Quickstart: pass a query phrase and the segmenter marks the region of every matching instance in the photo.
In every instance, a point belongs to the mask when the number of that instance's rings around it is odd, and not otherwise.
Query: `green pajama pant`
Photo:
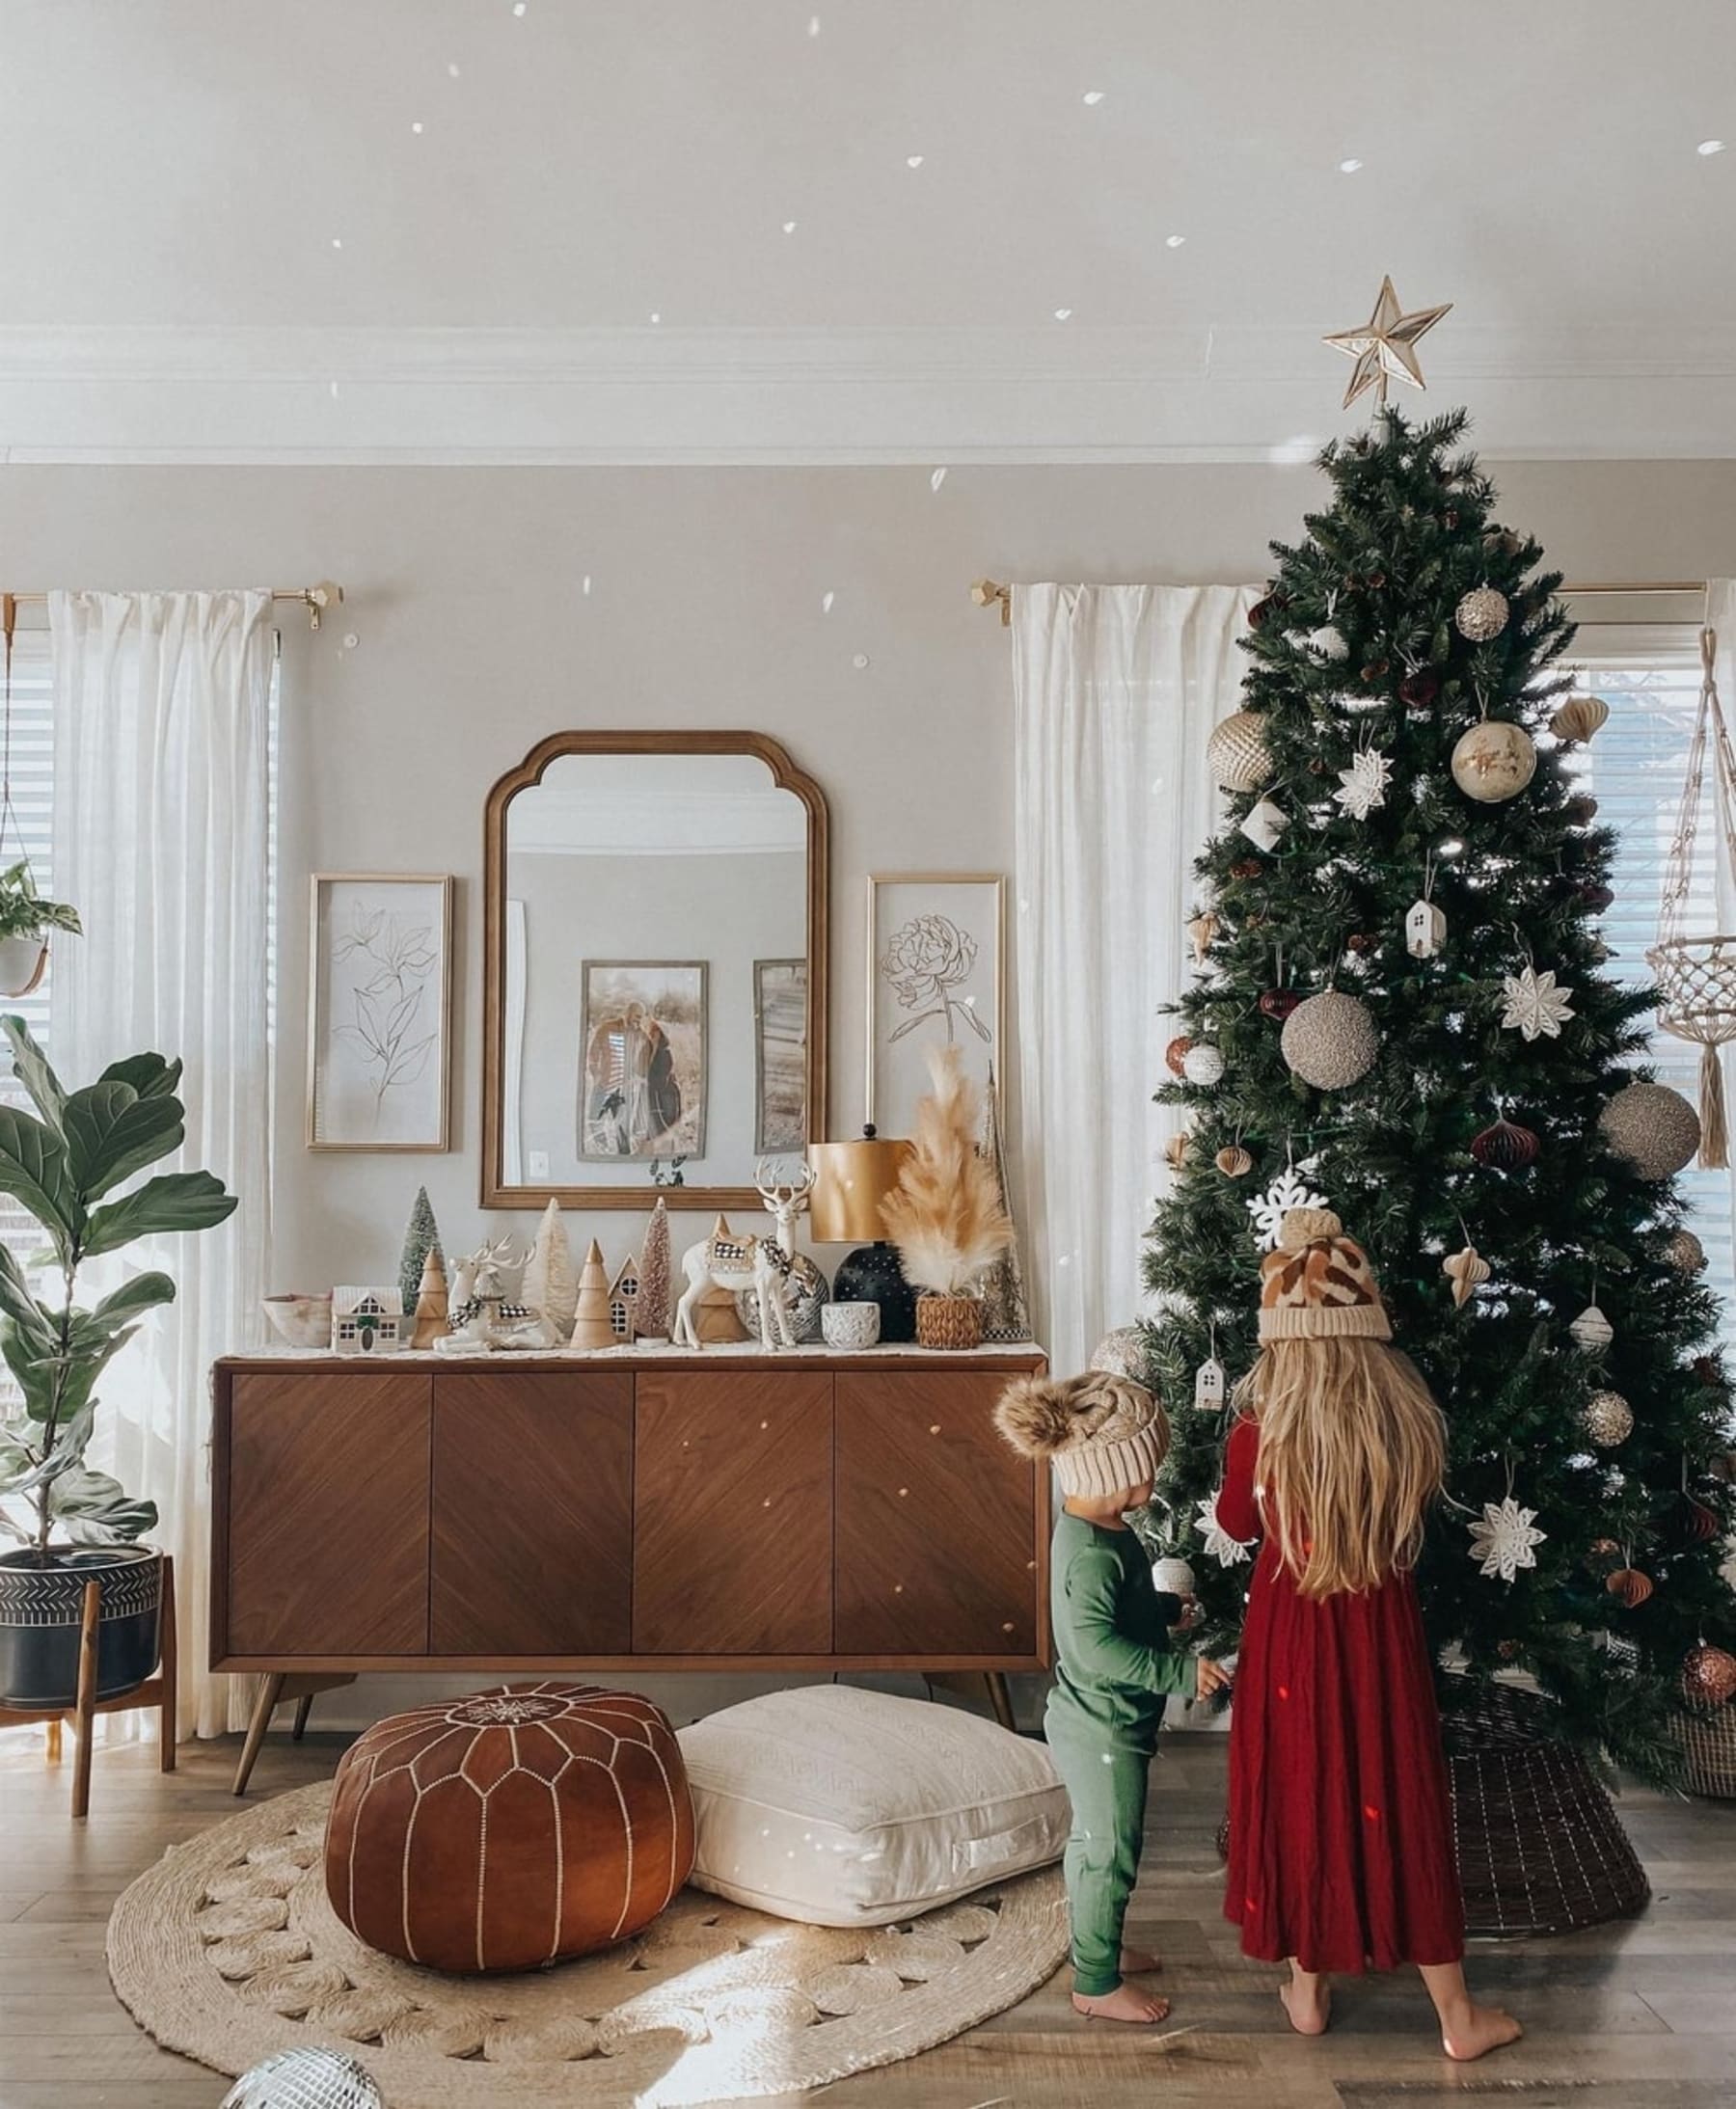
[[[1088,1997],[1113,1992],[1123,1980],[1119,1960],[1124,1920],[1135,1880],[1142,1846],[1149,1771],[1153,1752],[1150,1742],[1121,1739],[1052,1693],[1045,1715],[1045,1736],[1071,1802],[1072,1825],[1063,1863],[1071,1915],[1074,1990]]]

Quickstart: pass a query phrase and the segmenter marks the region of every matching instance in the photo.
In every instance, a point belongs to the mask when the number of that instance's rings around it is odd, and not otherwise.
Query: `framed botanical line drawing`
[[[307,1145],[313,1149],[443,1151],[449,1148],[449,1034],[453,879],[443,875],[314,874],[311,885]]]
[[[707,1076],[707,964],[702,961],[586,960],[582,964],[578,1095],[579,1154],[583,1159],[622,1160],[704,1156]]]
[[[1005,1003],[1005,880],[999,874],[917,873],[871,876],[868,882],[868,1039],[865,1067],[866,1118],[886,1137],[909,1136],[916,1103],[929,1088],[927,1050],[937,1041],[958,1045],[965,1071],[987,1092],[991,1068],[997,1081],[1004,1074]]]
[[[800,1153],[807,1144],[806,1071],[807,961],[801,958],[753,961],[756,1096],[755,1152],[762,1155]]]

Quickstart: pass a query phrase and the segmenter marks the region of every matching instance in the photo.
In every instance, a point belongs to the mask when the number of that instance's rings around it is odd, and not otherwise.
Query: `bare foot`
[[[1168,2000],[1151,1995],[1126,1983],[1107,1995],[1094,1996],[1072,1993],[1073,2009],[1082,2015],[1138,2024],[1149,2024],[1162,2021],[1169,2015],[1170,2004]]]
[[[1443,2023],[1443,2047],[1450,2058],[1459,2062],[1471,2062],[1489,2052],[1518,2040],[1523,2034],[1521,2023],[1503,2009],[1471,2004],[1461,2016],[1455,2015],[1451,2024]]]
[[[1157,1955],[1149,1951],[1125,1946],[1120,1950],[1119,1966],[1124,1975],[1138,1975],[1153,1973],[1161,1969],[1161,1961]]]
[[[1317,1983],[1304,1985],[1293,1982],[1279,1987],[1279,1995],[1293,2030],[1305,2036],[1319,2036],[1329,2027],[1331,2002],[1329,1990]]]

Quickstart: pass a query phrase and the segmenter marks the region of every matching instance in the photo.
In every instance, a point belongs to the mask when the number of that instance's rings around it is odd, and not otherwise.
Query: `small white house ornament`
[[[1221,1406],[1227,1394],[1227,1376],[1224,1365],[1212,1355],[1197,1368],[1195,1376],[1194,1403],[1196,1407],[1205,1408]]]
[[[1447,921],[1443,911],[1429,900],[1420,898],[1407,912],[1404,928],[1407,952],[1413,957],[1423,959],[1435,957],[1442,951],[1447,933]]]
[[[332,1350],[335,1354],[353,1355],[394,1349],[402,1343],[405,1322],[402,1289],[397,1287],[343,1285],[333,1289]]]

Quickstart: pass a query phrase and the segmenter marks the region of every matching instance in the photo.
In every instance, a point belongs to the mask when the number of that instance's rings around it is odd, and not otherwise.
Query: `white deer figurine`
[[[759,1161],[755,1184],[776,1226],[772,1235],[740,1236],[723,1226],[687,1251],[682,1259],[688,1286],[678,1303],[673,1330],[675,1344],[699,1347],[695,1312],[702,1296],[715,1284],[736,1293],[750,1288],[756,1290],[762,1348],[768,1351],[797,1344],[789,1308],[789,1279],[795,1262],[795,1222],[806,1203],[815,1176],[812,1167],[803,1162],[795,1180],[782,1184],[770,1179],[768,1160]]]
[[[475,1253],[455,1260],[448,1308],[450,1334],[435,1343],[441,1351],[454,1353],[507,1346],[528,1348],[556,1345],[556,1332],[541,1313],[504,1298],[501,1278],[502,1267],[518,1264],[521,1257],[510,1233],[484,1243]]]

